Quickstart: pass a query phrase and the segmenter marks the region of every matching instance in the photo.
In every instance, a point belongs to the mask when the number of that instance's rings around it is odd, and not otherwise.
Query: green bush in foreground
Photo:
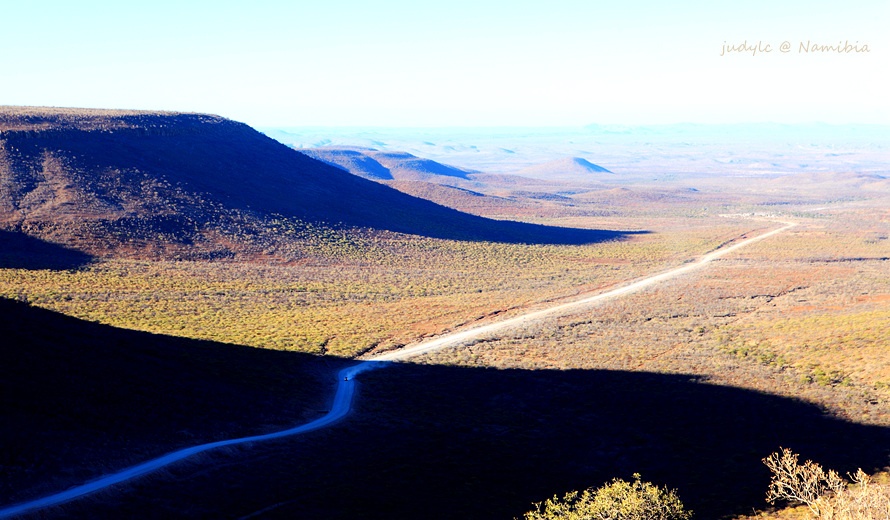
[[[589,488],[582,492],[574,491],[568,493],[561,499],[556,496],[543,502],[535,503],[535,510],[525,513],[524,520],[687,520],[692,518],[692,511],[686,510],[675,491],[659,487],[647,482],[642,482],[640,474],[633,474],[634,482],[617,479],[597,489]]]

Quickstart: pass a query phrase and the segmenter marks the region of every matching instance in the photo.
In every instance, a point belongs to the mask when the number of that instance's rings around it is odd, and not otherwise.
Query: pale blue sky
[[[890,0],[830,1],[721,0],[674,3],[648,0],[450,1],[214,1],[2,1],[0,5],[3,51],[0,55],[0,104],[184,110],[215,113],[257,126],[348,125],[395,126],[511,126],[607,124],[774,122],[890,123]],[[845,41],[869,46],[871,53],[800,53],[801,41],[832,45]],[[735,44],[771,44],[771,53],[720,55],[724,43]],[[777,49],[784,40],[793,44],[788,54]]]

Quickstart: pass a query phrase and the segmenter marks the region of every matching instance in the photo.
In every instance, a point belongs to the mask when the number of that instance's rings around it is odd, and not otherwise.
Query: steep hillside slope
[[[461,213],[350,174],[293,150],[243,124],[215,116],[201,114],[20,108],[0,107],[0,229],[20,232],[96,254],[121,254],[199,257],[210,257],[270,253],[283,241],[302,239],[320,224],[327,227],[376,229],[441,238],[538,243],[584,243],[615,237],[616,233],[565,229],[490,220]]]

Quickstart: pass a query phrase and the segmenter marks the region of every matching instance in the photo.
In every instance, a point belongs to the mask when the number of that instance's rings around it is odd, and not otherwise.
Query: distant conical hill
[[[265,253],[283,240],[299,240],[318,226],[382,230],[449,239],[536,243],[584,243],[615,237],[617,233],[560,228],[491,220],[466,214],[397,191],[310,158],[238,122],[205,114],[9,107],[0,107],[0,228],[98,255],[212,257]]]
[[[563,179],[569,178],[576,179],[595,179],[599,176],[594,174],[613,174],[609,170],[598,165],[592,163],[585,159],[577,157],[567,157],[528,167],[514,173],[522,176],[546,179],[556,178]]]

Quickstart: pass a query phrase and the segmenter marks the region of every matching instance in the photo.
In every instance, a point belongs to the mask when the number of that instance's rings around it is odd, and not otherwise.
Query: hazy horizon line
[[[794,123],[771,121],[762,121],[719,123],[708,123],[684,121],[671,123],[644,123],[636,124],[614,123],[560,124],[489,125],[407,125],[365,124],[257,124],[255,128],[261,128],[282,130],[293,129],[340,129],[373,130],[380,129],[441,130],[498,130],[551,129],[555,130],[570,129],[625,129],[648,128],[683,127],[750,127],[761,126],[784,127],[828,127],[832,128],[849,127],[890,128],[890,123],[867,123],[863,122],[845,123],[836,123],[821,121],[798,122]]]

